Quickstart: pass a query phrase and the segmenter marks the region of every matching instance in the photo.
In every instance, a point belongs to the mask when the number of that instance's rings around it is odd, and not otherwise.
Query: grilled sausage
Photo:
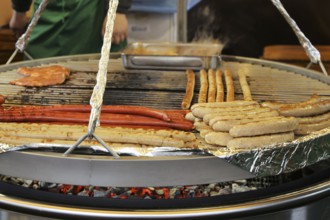
[[[252,105],[257,105],[259,104],[255,101],[246,101],[239,100],[235,101],[229,102],[224,102],[206,103],[199,103],[192,105],[191,109],[193,109],[197,107],[201,107],[218,108],[235,107],[245,106]]]
[[[289,133],[284,133],[276,134],[266,135],[251,137],[234,138],[228,142],[227,147],[232,151],[241,151],[250,150],[255,148],[259,148],[273,145],[287,142],[295,140],[294,139],[294,133],[292,132],[287,132]]]
[[[236,137],[253,136],[278,133],[286,132],[295,130],[298,126],[298,120],[293,117],[287,118],[282,117],[284,118],[279,119],[275,119],[262,121],[254,122],[246,124],[241,125],[237,125],[232,128],[231,128],[229,132],[231,136]]]
[[[299,124],[299,125],[295,131],[294,131],[296,135],[307,135],[317,131],[321,130],[325,128],[329,128],[330,126],[330,119],[320,122],[309,124]]]
[[[237,120],[247,118],[263,118],[267,117],[278,116],[279,114],[277,111],[264,108],[255,108],[257,109],[252,109],[244,111],[228,112],[222,112],[207,114],[203,117],[203,121],[211,125],[215,122],[219,120]]]
[[[326,121],[330,119],[330,112],[324,114],[308,117],[296,117],[298,120],[300,124],[310,124],[319,123],[323,121]]]
[[[208,97],[207,102],[215,102],[216,94],[216,80],[215,71],[213,69],[209,69],[208,72],[208,83],[209,87],[208,92]]]
[[[247,81],[245,73],[241,70],[238,72],[239,80],[243,94],[244,100],[247,101],[252,101],[252,98],[250,89],[248,84]]]
[[[306,101],[302,102],[289,104],[285,103],[273,102],[265,102],[261,103],[261,106],[270,108],[275,110],[279,110],[281,107],[288,108],[295,108],[299,106],[303,106],[307,104],[310,104],[315,103],[321,101],[321,99],[318,95],[314,94]]]
[[[182,109],[189,109],[190,106],[193,98],[194,93],[195,81],[195,75],[193,71],[191,70],[187,70],[186,73],[187,78],[186,89],[185,95],[181,104]]]
[[[283,118],[281,117],[270,117],[264,118],[261,117],[257,118],[248,118],[233,120],[221,120],[217,121],[211,125],[214,131],[229,132],[234,126],[248,124],[248,123],[259,122],[269,120],[274,120]]]
[[[239,111],[252,110],[256,108],[256,105],[250,105],[249,106],[227,107],[229,108],[217,107],[219,108],[209,107],[197,107],[193,109],[192,108],[192,112],[195,117],[202,118],[207,114],[220,112],[224,112],[231,113],[229,112]]]
[[[227,144],[234,138],[227,132],[210,132],[205,135],[205,141],[209,144],[217,145],[222,146],[227,146]]]
[[[217,70],[216,71],[216,102],[223,102],[224,100],[224,86],[222,80],[222,76],[223,74],[221,70],[219,69]]]
[[[324,100],[313,103],[307,103],[302,105],[292,106],[283,106],[279,108],[279,111],[281,115],[286,116],[303,117],[317,115],[330,111],[330,99],[326,99],[328,100]]]
[[[235,96],[234,85],[232,75],[229,69],[226,69],[225,72],[226,91],[227,92],[226,97],[226,101],[229,102],[233,101],[235,100]]]
[[[201,71],[200,69],[200,88],[198,100],[198,103],[206,103],[207,101],[208,86],[207,73],[203,68]]]

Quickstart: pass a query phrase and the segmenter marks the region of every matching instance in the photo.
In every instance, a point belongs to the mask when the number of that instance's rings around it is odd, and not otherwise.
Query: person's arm
[[[9,25],[11,29],[12,29],[16,36],[17,37],[21,36],[25,31],[28,23],[28,19],[26,13],[30,8],[32,1],[33,0],[11,0],[13,11],[14,9]]]
[[[119,44],[127,39],[128,31],[128,23],[126,15],[127,12],[131,6],[131,0],[119,0],[119,4],[117,10],[113,31],[112,42],[116,44]],[[105,17],[103,28],[103,33],[104,35],[104,30],[106,19]]]
[[[113,31],[112,42],[116,44],[119,44],[127,39],[128,35],[128,23],[127,19],[126,14],[121,13],[117,13],[116,16]]]

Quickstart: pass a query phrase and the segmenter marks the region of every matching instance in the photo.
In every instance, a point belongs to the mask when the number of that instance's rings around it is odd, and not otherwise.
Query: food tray
[[[187,44],[171,43],[164,43],[160,44],[154,43],[131,43],[125,50],[122,55],[123,64],[126,69],[151,69],[174,70],[182,70],[191,69],[196,70],[204,68],[217,68],[220,64],[220,54],[223,46],[220,44],[195,44],[191,43]]]

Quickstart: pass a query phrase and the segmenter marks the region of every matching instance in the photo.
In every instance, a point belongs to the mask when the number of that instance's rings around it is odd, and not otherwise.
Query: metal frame
[[[323,211],[328,209],[324,204],[329,204],[330,198],[330,180],[326,181],[310,187],[297,190],[297,191],[268,198],[239,204],[203,208],[185,209],[152,209],[144,210],[138,209],[130,210],[106,209],[66,206],[55,204],[43,203],[7,196],[0,194],[0,207],[10,210],[55,218],[78,219],[164,219],[226,219],[239,218],[246,219],[265,219],[265,213],[269,214],[267,219],[273,220],[278,219],[279,212],[284,209],[288,214],[289,218],[281,218],[284,219],[293,219],[292,216],[296,208],[303,212],[306,219],[310,219],[306,215],[312,213],[307,213],[308,209],[308,205],[313,204]],[[311,215],[315,220],[315,216],[322,216],[322,212]],[[256,218],[257,215],[262,215],[261,218]]]

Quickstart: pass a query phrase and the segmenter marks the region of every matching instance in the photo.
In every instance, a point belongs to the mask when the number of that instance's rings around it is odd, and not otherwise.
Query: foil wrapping
[[[316,163],[330,158],[330,127],[319,132],[307,136],[301,137],[292,142],[268,147],[266,148],[233,154],[225,157],[230,163],[240,167],[252,173],[258,177],[265,176],[272,176],[284,173],[287,173],[295,171]],[[217,151],[213,153],[217,156]],[[220,156],[223,156],[222,152]]]
[[[8,151],[17,149],[17,147],[14,147],[14,146],[3,143],[0,143],[0,153],[3,153]]]
[[[295,33],[300,43],[304,49],[311,62],[316,63],[322,62],[321,61],[321,57],[320,53],[312,44],[309,40],[300,29],[296,23],[291,17],[286,10],[280,0],[271,0],[274,5],[279,11],[283,16],[291,27]]]
[[[26,32],[18,39],[15,45],[17,49],[21,52],[23,52],[25,49],[28,43],[31,33],[36,25],[42,13],[46,7],[48,3],[48,0],[43,0],[36,11],[35,12],[33,17],[30,23],[27,28]]]

